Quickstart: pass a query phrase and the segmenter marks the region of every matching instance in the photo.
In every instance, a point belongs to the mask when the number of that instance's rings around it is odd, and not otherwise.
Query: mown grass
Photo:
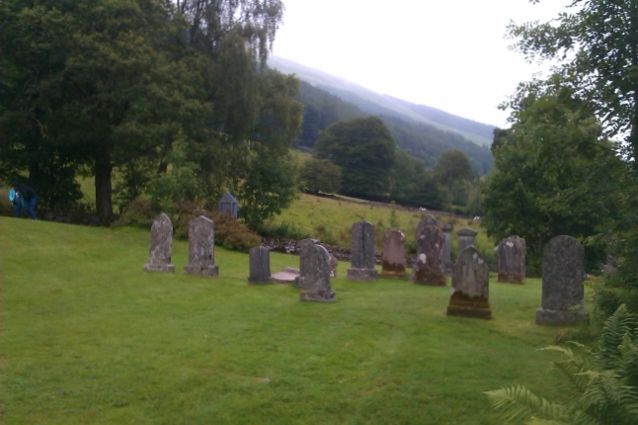
[[[244,254],[217,249],[216,254],[221,276],[216,280],[187,276],[181,272],[188,252],[185,241],[174,242],[174,263],[179,271],[173,275],[144,273],[141,269],[147,255],[148,232],[131,228],[103,229],[0,217],[0,406],[0,422],[8,424],[363,424],[490,424],[499,422],[482,392],[517,382],[550,397],[569,396],[558,385],[560,376],[550,369],[551,354],[536,349],[552,343],[556,334],[565,330],[535,326],[532,319],[540,298],[540,281],[531,279],[523,286],[491,283],[491,298],[494,320],[484,321],[445,316],[450,288],[422,287],[406,281],[383,279],[373,283],[354,283],[343,280],[347,264],[339,264],[339,278],[332,280],[338,301],[332,304],[300,304],[296,290],[286,285],[248,286],[246,280],[249,259]],[[273,253],[272,269],[298,264],[298,258]]]

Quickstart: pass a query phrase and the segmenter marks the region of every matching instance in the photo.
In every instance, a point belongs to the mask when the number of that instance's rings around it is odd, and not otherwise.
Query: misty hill
[[[423,118],[419,118],[420,114],[438,114],[443,119],[452,115],[429,107],[416,105],[397,99],[391,101],[406,113],[401,113],[365,99],[370,91],[341,81],[342,88],[329,90],[322,85],[318,84],[314,78],[309,82],[300,74],[291,70],[279,69],[284,72],[294,73],[301,79],[299,100],[304,104],[304,116],[302,128],[296,144],[300,147],[312,148],[321,131],[336,122],[371,115],[378,115],[391,132],[399,147],[421,160],[428,166],[433,166],[444,151],[451,149],[459,149],[466,153],[476,171],[481,174],[486,174],[491,167],[492,161],[491,153],[488,148],[472,142],[460,132],[445,130],[425,122]],[[359,94],[347,90],[346,87],[353,87]]]
[[[352,83],[311,68],[277,57],[270,57],[269,64],[273,67],[283,72],[296,74],[299,78],[336,96],[347,102],[352,103],[368,114],[395,116],[404,119],[410,119],[430,125],[440,130],[457,133],[477,144],[487,146],[491,144],[494,126],[477,122],[428,106],[415,104],[389,96],[379,94],[370,90]]]

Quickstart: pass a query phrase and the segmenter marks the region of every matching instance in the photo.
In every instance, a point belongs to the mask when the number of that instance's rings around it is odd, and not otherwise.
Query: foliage
[[[328,193],[337,193],[340,189],[342,176],[342,172],[340,168],[328,160],[316,158],[311,158],[303,163],[300,173],[300,179],[303,189],[311,193],[318,194],[319,192]]]
[[[438,158],[436,166],[434,168],[434,175],[440,183],[450,187],[456,183],[466,181],[473,181],[477,176],[471,166],[467,155],[461,151],[456,149],[446,151]]]
[[[565,424],[630,425],[638,422],[638,316],[629,314],[625,306],[620,306],[616,312],[606,321],[599,340],[597,351],[593,351],[580,344],[572,343],[573,348],[554,346],[544,349],[561,353],[564,359],[554,364],[566,375],[577,396],[564,403],[551,401],[536,395],[523,386],[515,385],[486,393],[494,408],[501,411],[504,423],[521,424]]]
[[[636,159],[638,152],[638,104],[636,96],[638,89],[638,38],[638,5],[635,0],[574,0],[557,18],[549,22],[536,22],[509,26],[509,35],[517,40],[518,48],[530,58],[553,59],[559,61],[555,71],[560,77],[562,84],[571,88],[574,95],[589,102],[609,135],[617,135],[627,142],[627,157]],[[634,161],[634,167],[638,166],[638,161]]]
[[[426,170],[423,163],[419,160],[409,155],[400,149],[396,149],[395,160],[391,170],[390,182],[390,193],[389,198],[401,204],[436,209],[442,209],[444,201],[444,194],[442,189],[429,170]]]
[[[559,87],[552,93],[529,93],[512,117],[513,125],[501,138],[500,145],[495,151],[495,168],[483,186],[484,226],[496,240],[515,233],[526,239],[528,250],[532,257],[538,257],[545,242],[558,234],[568,234],[586,241],[593,248],[604,243],[603,236],[607,227],[620,213],[615,206],[623,186],[625,167],[615,155],[610,143],[599,139],[601,128],[587,104],[573,98],[569,89]],[[598,248],[599,260],[603,251]]]
[[[390,170],[394,160],[395,150],[395,143],[387,129],[379,118],[373,117],[361,118],[334,124],[325,131],[315,145],[315,149],[318,156],[329,160],[339,166],[343,171],[342,188],[342,193],[372,199],[384,199],[388,195]]]

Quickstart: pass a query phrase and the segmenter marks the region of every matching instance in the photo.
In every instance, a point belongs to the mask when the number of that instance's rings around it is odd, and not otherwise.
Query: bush
[[[115,226],[133,225],[137,226],[150,228],[153,220],[159,213],[157,209],[153,208],[150,199],[143,197],[137,197],[124,207],[120,216],[114,223]]]
[[[308,192],[316,194],[320,192],[327,193],[335,193],[339,192],[341,186],[342,172],[340,167],[328,160],[323,159],[312,158],[304,162],[300,172],[300,178],[303,189]]]

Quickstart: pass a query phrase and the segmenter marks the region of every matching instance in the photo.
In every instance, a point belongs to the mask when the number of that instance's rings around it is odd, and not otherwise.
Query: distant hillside
[[[336,96],[347,102],[354,104],[366,113],[378,115],[396,116],[403,119],[410,119],[433,126],[440,130],[454,132],[479,145],[487,146],[491,144],[494,126],[480,123],[428,106],[415,104],[389,96],[382,95],[360,86],[311,68],[277,57],[270,57],[269,64],[273,67],[283,72],[296,74],[299,78]]]
[[[301,79],[299,100],[304,104],[304,114],[301,132],[296,143],[300,148],[312,148],[322,130],[334,123],[368,115],[376,115],[380,117],[391,132],[399,147],[431,167],[443,152],[450,149],[459,149],[466,153],[476,171],[482,175],[487,173],[491,167],[492,161],[491,153],[487,147],[478,145],[470,141],[459,132],[446,131],[425,122],[368,101],[357,95],[340,89],[334,89],[330,92],[305,80],[298,74]],[[410,103],[396,99],[395,104],[404,103],[404,108],[408,111]],[[418,108],[410,113],[414,116],[426,112],[419,110],[417,105],[410,106]],[[446,112],[438,111],[443,117]],[[346,97],[351,101],[343,100]]]

